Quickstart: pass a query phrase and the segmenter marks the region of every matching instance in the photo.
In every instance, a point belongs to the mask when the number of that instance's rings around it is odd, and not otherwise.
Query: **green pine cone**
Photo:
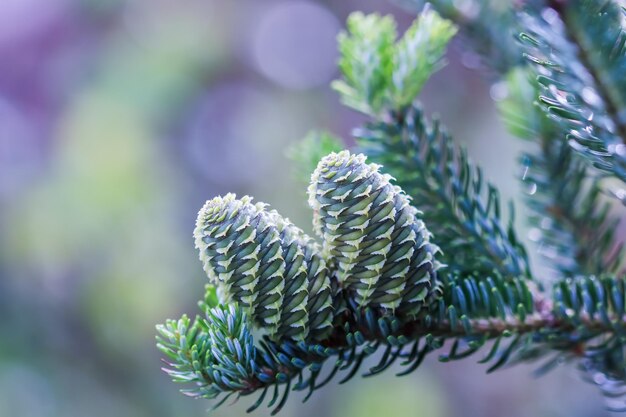
[[[239,200],[231,193],[223,198],[218,197],[207,202],[200,212],[194,234],[204,268],[213,284],[217,287],[223,302],[234,301],[248,307],[252,318],[259,327],[267,329],[271,337],[278,339],[284,337],[300,340],[322,337],[330,332],[333,315],[329,273],[325,263],[311,239],[298,228],[274,211],[266,211],[263,203],[253,204],[251,198],[246,196]]]
[[[277,334],[280,323],[281,310],[283,299],[285,265],[279,232],[266,216],[263,204],[253,204],[251,198],[247,196],[237,200],[234,194],[228,194],[224,197],[217,197],[208,201],[199,212],[194,233],[196,247],[199,251],[199,255],[210,281],[217,287],[219,295],[224,303],[235,301],[248,308],[250,316],[258,326],[267,329],[271,335]]]
[[[362,307],[374,306],[400,314],[414,315],[439,295],[440,288],[436,281],[437,262],[433,258],[439,247],[429,242],[430,234],[418,216],[420,212],[411,206],[408,198],[400,188],[391,184],[389,175],[379,173],[379,165],[367,164],[365,155],[354,155],[344,150],[339,153],[332,153],[321,160],[312,177],[309,189],[309,203],[314,210],[314,229],[324,239],[323,255],[334,258],[338,266],[338,279],[346,289],[351,291],[358,305]]]

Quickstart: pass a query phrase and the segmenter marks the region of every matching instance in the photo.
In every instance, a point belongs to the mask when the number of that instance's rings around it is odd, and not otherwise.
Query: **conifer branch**
[[[623,19],[618,5],[609,0],[592,1],[588,0],[573,0],[565,7],[566,2],[559,0],[548,0],[547,5],[558,13],[561,20],[564,24],[566,37],[576,46],[580,60],[589,73],[596,87],[596,91],[600,98],[605,104],[607,114],[614,123],[616,133],[626,144],[626,82],[623,77],[626,70],[626,33],[623,28]]]
[[[623,252],[615,243],[618,220],[609,218],[609,204],[602,200],[602,194],[597,181],[590,179],[587,165],[568,143],[558,138],[559,128],[534,103],[538,87],[526,70],[520,69],[511,72],[507,78],[508,97],[497,104],[498,108],[509,130],[519,138],[534,142],[534,147],[524,151],[520,158],[523,172],[521,179],[525,186],[526,202],[531,211],[527,218],[533,228],[529,234],[538,246],[540,254],[565,277],[581,275],[599,275],[619,271]]]
[[[512,5],[494,4],[485,0],[478,2],[479,11],[470,24],[479,26],[479,30],[474,30],[453,3],[446,0],[437,0],[432,3],[438,11],[459,25],[461,34],[468,40],[472,49],[481,55],[489,71],[496,72],[506,82],[508,93],[507,99],[497,103],[501,113],[510,131],[521,139],[536,141],[536,149],[525,151],[520,158],[522,166],[522,180],[525,185],[527,206],[531,209],[528,219],[534,228],[531,234],[541,255],[565,277],[580,274],[599,274],[619,271],[623,252],[615,243],[615,231],[618,220],[609,217],[609,204],[603,201],[599,179],[590,180],[586,165],[568,143],[560,138],[563,129],[558,122],[547,117],[533,105],[540,90],[521,67],[521,60],[510,66],[503,67],[500,57],[507,52],[515,51],[514,55],[522,58],[522,52],[516,42],[486,42],[484,34],[493,29],[493,22],[505,24],[518,33],[524,30],[516,19],[516,11]],[[525,3],[525,9],[540,13],[540,5],[533,1]],[[503,30],[498,29],[492,33],[502,34]],[[410,1],[417,7],[420,1]],[[493,52],[494,48],[506,49]],[[482,18],[497,15],[498,18]],[[492,45],[487,51],[484,45]]]
[[[240,310],[218,306],[205,310],[206,319],[198,317],[192,325],[186,317],[159,327],[159,347],[171,360],[166,371],[177,381],[194,385],[183,392],[192,396],[219,400],[216,407],[233,395],[240,397],[260,391],[259,397],[249,410],[254,410],[268,400],[267,394],[272,393],[267,405],[276,413],[284,404],[290,391],[308,391],[307,397],[336,376],[343,375],[341,382],[346,382],[357,373],[366,359],[378,351],[384,350],[381,360],[365,372],[364,376],[376,375],[400,360],[403,370],[397,375],[404,375],[418,369],[426,355],[448,346],[447,351],[439,356],[441,363],[463,359],[476,353],[490,341],[491,345],[479,362],[488,364],[488,373],[519,362],[550,358],[536,372],[545,372],[557,363],[577,359],[584,368],[601,359],[599,353],[624,351],[618,334],[626,329],[623,322],[625,291],[622,277],[597,279],[593,277],[562,282],[558,285],[551,300],[533,297],[525,281],[518,281],[515,286],[499,279],[449,278],[441,301],[433,304],[427,314],[418,319],[403,323],[393,316],[382,315],[374,309],[356,310],[349,308],[342,313],[332,334],[320,344],[308,344],[287,339],[278,342],[266,337],[255,345],[248,330],[240,325],[245,322],[245,314]],[[607,374],[614,378],[624,378],[618,369],[609,369],[604,365]],[[324,365],[330,360],[329,370],[323,371]]]
[[[530,276],[526,254],[512,227],[512,212],[506,228],[500,218],[500,202],[498,190],[490,184],[483,184],[482,171],[470,163],[465,152],[454,145],[449,135],[436,122],[430,127],[418,107],[394,97],[395,85],[389,82],[380,84],[379,96],[391,98],[382,102],[363,95],[356,96],[344,87],[338,89],[344,103],[360,111],[378,104],[377,111],[368,113],[373,119],[364,129],[354,132],[362,151],[385,168],[412,197],[414,205],[423,209],[425,220],[434,233],[436,242],[442,249],[442,261],[461,274],[476,272],[486,274],[498,273],[509,278],[515,278],[521,275]],[[396,51],[402,51],[402,45],[411,44],[407,39],[419,38],[424,45],[445,43],[454,32],[438,17],[421,17],[396,45]],[[378,73],[381,59],[373,59],[364,62],[357,59],[350,49],[362,50],[358,33],[370,25],[369,20],[352,19],[350,33],[343,33],[338,40],[343,53],[342,68],[369,68],[366,73]],[[442,66],[444,48],[428,48],[438,52],[427,58],[435,64],[429,66],[417,66],[411,61],[394,59],[404,64],[388,68],[389,80],[396,80],[398,73],[414,73],[418,81],[426,78]],[[351,85],[351,79],[346,77],[333,85]],[[412,90],[416,95],[424,82],[420,82]],[[414,47],[418,51],[424,50],[418,43]],[[436,16],[434,12],[427,10],[424,14]],[[425,27],[419,22],[430,22]],[[409,72],[406,67],[416,67]]]
[[[538,99],[542,107],[561,127],[560,135],[582,154],[598,169],[626,182],[626,147],[623,136],[625,132],[622,112],[626,111],[621,93],[626,89],[622,75],[626,66],[626,36],[622,27],[620,12],[617,5],[611,1],[598,2],[583,0],[576,0],[567,3],[566,9],[558,1],[553,4],[556,8],[543,13],[533,12],[521,16],[525,31],[520,37],[524,45],[526,56],[536,69],[542,92]]]

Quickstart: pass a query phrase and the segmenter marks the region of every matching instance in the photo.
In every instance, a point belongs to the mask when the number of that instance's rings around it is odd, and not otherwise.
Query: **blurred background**
[[[341,106],[328,84],[337,74],[335,37],[351,11],[393,13],[404,29],[414,16],[384,0],[303,1],[299,0],[0,0],[0,416],[122,416],[205,416],[211,403],[185,398],[160,370],[160,356],[154,345],[155,324],[184,313],[194,314],[206,280],[193,245],[192,233],[196,213],[206,199],[228,192],[251,195],[273,206],[307,231],[311,230],[304,185],[296,181],[284,150],[312,129],[328,129],[350,141],[349,133],[362,119]],[[474,360],[441,365],[434,354],[420,370],[409,377],[395,378],[392,371],[372,379],[355,379],[345,386],[331,383],[303,406],[294,394],[281,416],[397,417],[606,416],[602,400],[594,387],[581,382],[576,371],[564,367],[539,380],[532,379],[532,366],[509,369],[487,377]],[[429,112],[438,114],[508,198],[519,194],[517,156],[520,144],[505,133],[491,100],[502,98],[499,87],[489,87],[474,69],[476,59],[456,43],[449,49],[449,65],[429,82],[421,98]],[[244,416],[245,401],[215,411],[216,416]]]

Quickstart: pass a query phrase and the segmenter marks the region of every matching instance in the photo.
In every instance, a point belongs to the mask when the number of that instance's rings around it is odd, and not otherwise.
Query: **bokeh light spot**
[[[260,16],[259,25],[253,30],[251,43],[253,64],[256,69],[274,82],[286,88],[305,89],[328,83],[334,73],[337,56],[335,39],[340,27],[336,17],[322,6],[304,1],[279,3]]]

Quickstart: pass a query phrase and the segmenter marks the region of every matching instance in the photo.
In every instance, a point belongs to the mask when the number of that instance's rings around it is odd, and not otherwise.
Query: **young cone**
[[[267,212],[263,203],[253,204],[251,198],[247,196],[237,199],[233,193],[207,201],[199,213],[194,234],[201,261],[210,280],[217,288],[223,303],[234,301],[248,307],[250,315],[256,325],[267,330],[272,338],[279,339],[284,337],[302,341],[311,333],[313,337],[325,336],[331,328],[332,316],[332,304],[329,274],[324,261],[310,239],[298,228],[274,211]]]
[[[309,189],[309,203],[314,210],[314,228],[324,241],[324,254],[335,259],[338,266],[338,277],[343,286],[352,292],[359,307],[377,307],[400,314],[415,315],[426,305],[438,296],[440,290],[436,280],[437,264],[433,256],[439,249],[429,242],[430,234],[418,216],[420,212],[411,206],[408,198],[400,188],[390,183],[391,176],[379,173],[379,165],[366,163],[366,157],[361,154],[354,155],[346,151],[330,154],[321,160],[312,177]]]

